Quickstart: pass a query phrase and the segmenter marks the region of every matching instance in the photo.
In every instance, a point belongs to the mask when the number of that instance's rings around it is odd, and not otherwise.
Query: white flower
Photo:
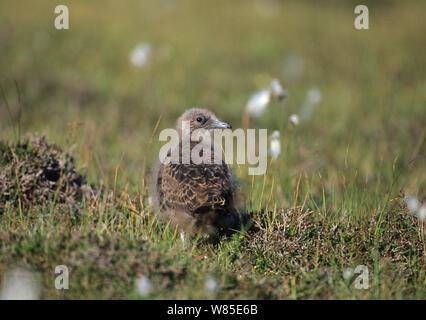
[[[280,137],[280,132],[278,130],[274,130],[270,136],[270,139],[279,139]]]
[[[426,204],[423,204],[417,213],[417,216],[420,221],[423,222],[426,217]]]
[[[346,268],[343,273],[343,277],[346,281],[347,280],[351,278],[353,274],[353,272],[352,268]]]
[[[40,295],[40,288],[39,279],[31,272],[27,270],[19,268],[17,268],[10,271],[6,272],[3,288],[0,293],[0,300],[35,300],[39,299]]]
[[[219,290],[219,286],[215,277],[211,275],[208,275],[206,279],[205,286],[205,294],[208,296],[214,295]]]
[[[278,156],[281,152],[280,134],[279,131],[275,130],[271,135],[270,138],[270,143],[269,154],[274,158],[272,159],[276,160]]]
[[[419,210],[421,205],[419,201],[416,197],[409,195],[404,198],[404,199],[406,203],[407,207],[410,212],[414,214],[415,213]]]
[[[422,222],[423,222],[426,216],[426,202],[425,204],[421,204],[419,200],[415,197],[410,195],[404,197],[408,210],[414,215]]]
[[[252,95],[247,103],[245,110],[245,112],[249,117],[254,118],[260,117],[263,113],[268,105],[271,99],[271,94],[269,90],[262,90]]]
[[[150,44],[148,43],[141,43],[133,49],[130,55],[130,60],[133,65],[137,67],[142,67],[146,65],[149,61],[151,54],[152,49]]]
[[[314,89],[310,89],[307,94],[307,103],[314,105],[316,105],[320,103],[322,99],[322,95],[320,90],[316,88],[312,88]]]
[[[137,279],[136,284],[136,289],[137,293],[141,296],[147,296],[150,292],[152,287],[152,283],[148,278],[144,276],[141,276]]]
[[[273,79],[270,86],[272,96],[277,99],[280,100],[281,100],[288,96],[288,92],[283,89],[281,84],[278,79]]]
[[[306,101],[301,108],[299,112],[299,113],[301,120],[306,120],[310,118],[313,112],[318,105],[321,101],[322,99],[322,95],[320,90],[315,88],[311,89],[307,92],[307,96]]]
[[[294,114],[290,116],[289,119],[292,124],[296,126],[299,124],[299,116],[296,114]]]

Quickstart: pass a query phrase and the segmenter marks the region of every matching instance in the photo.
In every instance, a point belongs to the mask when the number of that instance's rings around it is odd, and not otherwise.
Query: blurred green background
[[[363,180],[376,179],[383,167],[392,164],[396,156],[406,192],[424,195],[425,179],[424,145],[426,110],[425,63],[425,1],[382,1],[369,4],[370,30],[355,30],[354,23],[356,1],[223,1],[207,2],[183,0],[137,1],[67,1],[70,17],[70,30],[55,30],[54,25],[56,1],[6,1],[0,3],[0,74],[10,105],[17,106],[16,91],[12,80],[17,80],[23,105],[22,124],[23,132],[41,132],[60,145],[79,143],[78,161],[87,165],[93,181],[100,171],[108,179],[119,161],[132,182],[140,181],[147,143],[161,114],[160,128],[173,127],[176,119],[185,109],[196,106],[211,109],[221,118],[239,127],[246,102],[253,92],[268,85],[272,78],[278,78],[291,95],[284,103],[283,118],[277,120],[277,105],[272,105],[252,126],[278,130],[290,114],[298,112],[306,97],[307,90],[314,87],[322,91],[323,100],[310,119],[297,128],[294,139],[298,151],[288,157],[288,168],[296,172],[306,167],[306,161],[331,179],[337,179],[339,167],[346,165],[357,169]],[[150,45],[151,53],[146,65],[137,68],[130,61],[131,52],[141,41]],[[5,108],[0,108],[0,132],[2,137],[12,137]],[[288,137],[282,133],[283,144]],[[154,158],[149,152],[148,163]]]

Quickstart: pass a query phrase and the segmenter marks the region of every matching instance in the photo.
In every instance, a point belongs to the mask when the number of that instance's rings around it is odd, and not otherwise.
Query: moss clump
[[[73,158],[69,153],[61,151],[55,144],[49,144],[44,136],[36,136],[21,142],[13,144],[0,140],[0,214],[4,213],[8,207],[16,208],[20,205],[23,208],[30,208],[36,206],[51,206],[53,200],[55,200],[55,204],[65,208],[69,208],[74,211],[78,210],[80,206],[80,202],[84,193],[90,189],[86,183],[86,177],[76,171]]]

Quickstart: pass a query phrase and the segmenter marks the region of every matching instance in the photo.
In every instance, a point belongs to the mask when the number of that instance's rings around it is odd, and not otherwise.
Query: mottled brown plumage
[[[200,232],[212,235],[228,229],[238,220],[238,214],[235,208],[235,194],[236,182],[223,159],[219,164],[213,163],[215,155],[215,149],[212,145],[211,150],[212,164],[197,164],[191,159],[190,163],[160,163],[154,173],[154,185],[153,189],[155,204],[162,217],[170,221],[173,226],[190,233],[196,233]],[[189,109],[178,119],[177,128],[180,135],[179,145],[174,148],[179,148],[180,159],[182,159],[182,139],[181,130],[183,121],[189,121],[191,132],[196,129],[231,128],[228,124],[218,120],[214,114],[206,110],[200,109]],[[200,142],[193,140],[190,144],[190,151]]]

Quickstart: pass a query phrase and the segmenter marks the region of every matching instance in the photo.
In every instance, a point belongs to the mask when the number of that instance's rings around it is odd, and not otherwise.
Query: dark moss
[[[73,157],[68,153],[61,150],[54,144],[49,144],[44,136],[37,136],[18,143],[12,144],[5,141],[0,141],[0,214],[6,211],[7,207],[16,208],[20,206],[24,208],[29,208],[35,206],[51,206],[53,200],[60,206],[67,207],[73,210],[78,210],[80,202],[87,187],[86,178],[83,174],[78,173],[75,166]]]

